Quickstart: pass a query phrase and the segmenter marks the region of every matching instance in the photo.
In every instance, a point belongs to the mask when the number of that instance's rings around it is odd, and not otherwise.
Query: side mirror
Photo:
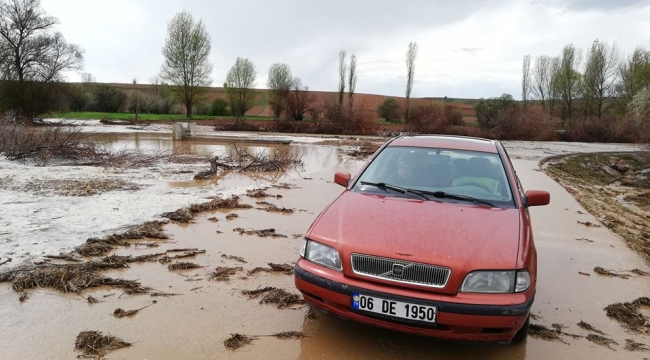
[[[525,193],[526,198],[524,204],[525,207],[536,206],[548,205],[550,202],[550,194],[546,191],[530,190]]]
[[[335,183],[347,188],[348,185],[351,178],[351,174],[342,172],[338,172],[335,174],[334,181]]]

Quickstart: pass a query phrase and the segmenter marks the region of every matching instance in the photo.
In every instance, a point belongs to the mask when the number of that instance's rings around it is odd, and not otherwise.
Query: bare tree
[[[342,49],[339,54],[339,83],[338,98],[338,102],[339,106],[343,106],[343,102],[346,85],[346,74],[347,70],[345,58],[346,58],[346,52]]]
[[[544,111],[546,111],[546,103],[550,96],[552,75],[551,70],[551,65],[552,59],[549,57],[544,55],[536,58],[532,79],[533,81],[531,89],[532,93],[540,102]]]
[[[279,63],[273,63],[270,68],[268,75],[267,84],[269,99],[269,103],[276,119],[281,117],[284,110],[286,97],[292,86],[292,73],[290,68],[287,64]]]
[[[304,120],[304,117],[310,109],[311,104],[313,101],[313,97],[306,86],[303,87],[300,78],[293,78],[291,90],[286,99],[286,109],[289,116],[292,119],[296,121],[300,121]]]
[[[252,107],[255,99],[255,92],[253,88],[255,86],[256,72],[254,65],[250,60],[243,58],[237,58],[236,62],[231,68],[227,74],[225,87],[232,114],[237,117],[243,117],[248,110]]]
[[[415,69],[415,62],[417,55],[418,47],[416,42],[410,42],[406,56],[407,77],[406,92],[406,121],[408,122],[410,119],[410,98],[413,86]]]
[[[585,115],[594,115],[600,118],[607,111],[608,107],[607,99],[614,94],[615,76],[617,67],[619,60],[619,55],[616,46],[612,46],[595,39],[587,55],[586,60],[585,73],[583,79],[583,84],[585,104]]]
[[[555,83],[555,81],[561,68],[561,59],[558,55],[558,57],[553,57],[550,61],[549,77],[550,84],[548,96],[549,112],[551,117],[555,116],[556,109],[557,105],[560,100],[560,97],[558,89]]]
[[[525,55],[523,60],[522,77],[522,102],[525,110],[528,105],[528,101],[532,91],[531,71],[530,66],[530,62],[531,58],[530,55]]]
[[[563,119],[572,119],[576,101],[581,93],[582,80],[582,76],[577,70],[580,64],[580,60],[579,51],[571,44],[564,46],[560,60],[560,68],[553,81],[555,90],[562,101],[563,107],[561,117]]]
[[[211,49],[210,36],[201,20],[196,22],[191,14],[186,11],[181,11],[168,23],[168,36],[163,51],[165,59],[160,76],[164,80],[170,84],[170,89],[175,97],[185,105],[187,118],[191,118],[193,107],[201,100],[208,90],[207,88],[211,83],[210,77],[213,67],[209,60],[209,56]]]
[[[349,106],[352,107],[353,105],[353,99],[356,87],[357,77],[356,70],[357,60],[355,55],[353,54],[350,59],[349,70],[348,84],[349,94]]]
[[[82,50],[76,45],[68,44],[61,33],[54,31],[54,27],[59,21],[54,17],[46,16],[40,5],[40,0],[1,0],[0,5],[0,49],[5,49],[0,57],[2,69],[2,79],[6,80],[42,82],[61,81],[63,71],[81,69],[83,64]]]

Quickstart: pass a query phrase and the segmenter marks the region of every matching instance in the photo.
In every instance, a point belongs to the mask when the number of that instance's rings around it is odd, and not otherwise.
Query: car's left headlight
[[[526,270],[518,271],[476,271],[467,275],[460,288],[460,292],[479,293],[517,293],[526,291],[530,285],[530,273]]]
[[[342,271],[342,266],[339,254],[337,250],[331,247],[311,240],[305,239],[300,251],[300,255],[307,260],[315,263],[319,265],[339,271]]]

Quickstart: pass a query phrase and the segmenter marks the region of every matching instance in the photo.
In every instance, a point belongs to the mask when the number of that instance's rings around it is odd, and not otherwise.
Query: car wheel
[[[515,335],[512,340],[512,343],[519,343],[524,341],[528,336],[528,332],[530,319],[530,314],[522,327]]]

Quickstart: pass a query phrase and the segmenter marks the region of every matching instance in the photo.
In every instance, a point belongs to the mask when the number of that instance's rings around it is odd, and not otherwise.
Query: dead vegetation
[[[99,275],[95,272],[106,267],[98,267],[91,263],[83,263],[81,264],[65,264],[61,265],[57,264],[26,265],[1,273],[0,274],[0,282],[10,282],[14,291],[21,292],[35,288],[51,288],[66,293],[78,293],[86,289],[108,286],[107,287],[124,289],[127,294],[140,294],[147,293],[151,288],[143,287],[139,282],[131,280],[115,279]]]
[[[244,269],[241,267],[217,267],[215,271],[208,276],[208,280],[219,281],[225,282],[230,280],[230,277],[235,275]]]
[[[255,190],[248,190],[247,192],[247,196],[253,198],[257,198],[276,197],[267,193],[266,193],[264,189],[259,189]]]
[[[41,179],[33,179],[25,183],[5,182],[0,182],[0,188],[28,193],[32,193],[39,196],[64,196],[75,197],[99,195],[106,192],[115,191],[133,191],[141,189],[139,185],[119,179],[92,179],[88,180],[62,179],[43,180]]]
[[[593,332],[602,335],[606,335],[606,334],[592,326],[592,325],[584,321],[580,321],[577,325],[581,328],[587,331]]]
[[[75,343],[75,349],[82,352],[83,356],[102,357],[111,351],[131,346],[131,344],[117,337],[109,335],[104,335],[100,332],[96,331],[83,331],[78,334]]]
[[[285,275],[293,275],[294,271],[294,267],[290,264],[284,264],[268,263],[269,268],[257,267],[247,272],[247,276],[251,276],[260,272],[264,272],[268,273],[273,272],[277,272],[281,273]]]
[[[632,302],[618,303],[608,305],[605,309],[607,316],[614,319],[618,322],[625,328],[635,333],[650,334],[650,319],[642,314],[640,311],[641,307],[646,306],[644,307],[650,306],[650,298],[646,297],[641,297]]]
[[[285,208],[283,207],[281,208],[271,203],[264,201],[262,201],[255,204],[263,206],[256,209],[261,210],[268,212],[281,213],[286,214],[290,214],[294,213],[294,209]]]
[[[222,254],[221,257],[225,259],[232,260],[242,263],[246,264],[247,262],[243,257],[230,255],[224,254]]]
[[[630,275],[624,274],[623,274],[610,270],[605,269],[601,267],[595,267],[593,270],[596,274],[607,277],[616,277],[624,279],[628,279]]]
[[[560,335],[562,334],[560,330],[556,329],[551,329],[542,325],[536,324],[530,324],[528,332],[530,336],[540,339],[548,341],[556,341],[568,344],[566,341],[564,341]]]
[[[650,347],[649,349],[646,344],[640,343],[637,342],[632,339],[626,339],[625,349],[629,351],[650,351]]]
[[[122,233],[110,235],[103,238],[90,238],[82,245],[75,248],[74,252],[86,257],[95,256],[101,256],[113,250],[115,246],[124,246],[128,247],[132,244],[126,240],[136,240],[145,238],[154,239],[168,239],[168,236],[164,233],[163,226],[167,223],[159,221],[152,221],[133,226],[126,231]]]
[[[610,346],[614,345],[618,345],[618,343],[613,340],[603,336],[595,334],[588,334],[586,338],[587,340],[607,348],[613,350],[615,350]]]
[[[284,332],[273,334],[272,336],[277,338],[280,339],[302,339],[306,337],[306,336],[307,335],[302,332],[296,331],[286,331],[288,332]]]
[[[252,230],[246,230],[242,228],[236,228],[232,230],[235,232],[239,232],[240,235],[246,234],[247,235],[256,235],[263,238],[269,237],[276,238],[287,238],[287,236],[275,232],[275,229],[271,228],[270,229]]]
[[[178,271],[202,268],[203,266],[194,263],[188,262],[177,262],[173,264],[170,264],[168,267],[169,271]]]
[[[115,309],[113,313],[113,316],[117,318],[130,317],[134,316],[140,311],[148,307],[154,305],[152,304],[151,304],[138,309],[130,310],[126,311],[120,308]]]
[[[257,339],[257,338],[239,334],[231,334],[231,337],[224,341],[224,345],[227,349],[231,350],[235,350],[240,348],[251,343],[252,343],[252,341]]]
[[[206,179],[216,176],[221,171],[232,171],[252,173],[259,172],[284,172],[290,169],[300,169],[305,166],[300,156],[292,153],[291,148],[287,146],[282,146],[271,149],[254,152],[248,148],[238,144],[234,143],[230,147],[229,155],[224,156],[216,156],[210,160],[211,169],[202,171],[195,176],[195,179]]]
[[[265,288],[250,290],[242,290],[241,293],[251,299],[255,299],[261,296],[259,303],[262,304],[271,304],[276,305],[278,309],[282,309],[290,307],[294,305],[301,305],[306,303],[299,295],[290,293],[285,290],[273,287],[265,287]]]
[[[179,209],[175,211],[162,214],[162,217],[167,218],[173,221],[181,223],[189,223],[197,216],[202,213],[211,211],[227,209],[248,209],[253,207],[247,204],[241,204],[239,196],[233,196],[226,199],[217,198],[210,201],[198,204],[193,204],[186,208]],[[227,215],[226,219],[230,220]]]

